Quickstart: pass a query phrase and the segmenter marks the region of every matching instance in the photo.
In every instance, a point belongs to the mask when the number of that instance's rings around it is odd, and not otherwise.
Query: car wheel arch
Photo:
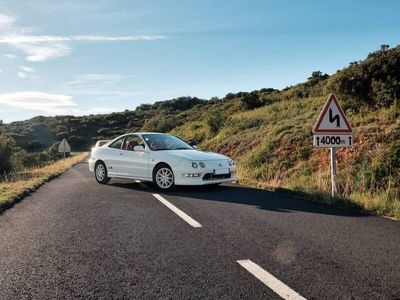
[[[99,163],[103,163],[106,167],[107,169],[107,166],[105,162],[103,160],[100,159],[96,160],[95,165],[94,163],[95,169]]]
[[[158,167],[163,165],[166,166],[171,169],[172,172],[174,172],[172,168],[168,163],[162,162],[157,162],[159,163],[155,164],[152,170],[152,178],[154,181],[155,171]]]

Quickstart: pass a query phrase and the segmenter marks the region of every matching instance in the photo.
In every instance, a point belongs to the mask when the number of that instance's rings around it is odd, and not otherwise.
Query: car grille
[[[231,178],[231,174],[226,174],[216,175],[212,173],[206,173],[203,177],[203,181],[217,180],[222,179],[227,179]]]

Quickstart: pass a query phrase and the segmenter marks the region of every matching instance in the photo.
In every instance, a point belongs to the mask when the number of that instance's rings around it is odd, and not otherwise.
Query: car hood
[[[229,159],[229,158],[223,155],[216,153],[210,152],[206,152],[195,150],[165,150],[167,151],[162,151],[164,156],[165,155],[172,156],[177,158],[184,159],[191,161],[207,161],[214,160]]]

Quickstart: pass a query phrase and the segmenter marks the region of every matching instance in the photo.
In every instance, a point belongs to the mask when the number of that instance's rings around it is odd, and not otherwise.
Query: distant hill
[[[354,130],[355,144],[353,148],[343,149],[338,151],[339,189],[342,195],[367,208],[386,214],[400,214],[400,103],[400,46],[393,48],[383,45],[380,50],[370,53],[365,60],[354,62],[331,76],[317,71],[312,73],[306,82],[280,90],[269,88],[249,92],[231,93],[221,99],[217,98],[206,100],[190,97],[185,97],[138,106],[135,110],[103,115],[46,117],[40,116],[29,120],[0,125],[0,131],[11,136],[18,146],[28,151],[40,151],[60,142],[65,136],[75,150],[88,150],[98,139],[108,139],[124,133],[141,130],[171,132],[192,143],[197,143],[201,149],[217,151],[232,155],[239,163],[239,175],[242,182],[259,186],[278,186],[322,195],[329,190],[329,163],[327,150],[313,148],[311,129],[328,94],[333,91],[344,108]]]

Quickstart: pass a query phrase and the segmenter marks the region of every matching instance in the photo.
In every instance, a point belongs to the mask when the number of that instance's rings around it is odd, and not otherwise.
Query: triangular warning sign
[[[313,129],[313,133],[352,133],[352,129],[348,122],[342,109],[338,103],[334,94],[330,94],[323,108]]]
[[[61,152],[71,152],[71,148],[66,139],[64,138],[60,144],[59,143],[58,151]]]

